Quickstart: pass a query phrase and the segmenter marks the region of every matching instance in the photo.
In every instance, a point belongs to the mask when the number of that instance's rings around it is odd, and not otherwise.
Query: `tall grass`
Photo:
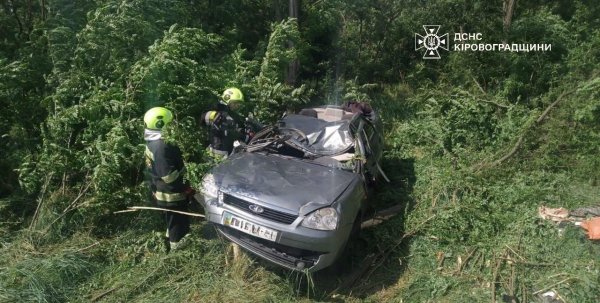
[[[163,235],[163,223],[157,213],[100,214],[101,220],[83,219],[84,213],[64,216],[54,222],[69,201],[63,201],[60,195],[53,196],[40,211],[37,225],[17,231],[7,227],[0,253],[0,302],[73,302],[282,302],[343,300],[349,302],[484,302],[505,300],[533,301],[541,291],[554,290],[568,302],[596,302],[600,300],[600,246],[586,239],[582,230],[569,223],[561,226],[536,218],[539,205],[573,208],[598,204],[600,172],[596,169],[598,144],[591,139],[600,130],[594,120],[577,120],[578,109],[595,107],[594,93],[575,94],[542,124],[522,133],[523,124],[539,115],[539,110],[522,107],[505,110],[486,103],[482,105],[459,89],[454,92],[442,85],[431,90],[412,91],[402,86],[383,89],[374,99],[381,112],[386,131],[386,150],[382,165],[393,182],[378,187],[371,202],[378,209],[400,204],[404,206],[402,213],[378,226],[364,230],[347,269],[351,274],[368,260],[373,263],[348,289],[338,289],[346,277],[330,273],[318,277],[277,269],[245,254],[233,261],[226,241],[219,239],[205,222],[194,221],[190,246],[185,250],[168,253]],[[489,163],[506,154],[521,133],[526,138],[513,157],[498,165],[472,169],[479,163]],[[578,125],[574,136],[562,133],[570,123]],[[482,129],[486,131],[485,144],[480,142]],[[405,101],[397,102],[400,94]]]

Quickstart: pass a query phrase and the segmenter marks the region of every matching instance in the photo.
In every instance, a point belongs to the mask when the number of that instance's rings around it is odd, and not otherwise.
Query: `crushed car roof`
[[[308,116],[292,114],[281,119],[279,127],[284,128],[291,128],[300,130],[307,136],[308,140],[306,147],[318,154],[329,154],[344,153],[354,145],[354,139],[350,127],[350,120],[342,120],[330,122]]]

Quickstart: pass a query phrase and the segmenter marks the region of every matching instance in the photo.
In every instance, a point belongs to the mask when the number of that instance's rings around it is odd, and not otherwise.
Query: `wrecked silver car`
[[[250,143],[233,154],[204,177],[201,191],[207,220],[212,223],[223,236],[248,251],[271,262],[290,269],[316,271],[331,265],[342,253],[350,237],[359,231],[369,186],[383,173],[379,164],[382,153],[383,141],[377,116],[373,111],[370,115],[354,114],[334,106],[306,109],[299,114],[286,115],[277,125],[268,127],[257,133]]]

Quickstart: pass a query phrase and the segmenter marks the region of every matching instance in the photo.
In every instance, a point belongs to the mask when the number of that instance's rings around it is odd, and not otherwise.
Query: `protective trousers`
[[[190,228],[190,224],[189,217],[186,215],[173,212],[165,211],[164,216],[165,222],[167,223],[168,233],[169,242],[178,242],[189,232]],[[183,206],[175,206],[163,207],[166,209],[187,212],[188,208],[187,204]]]

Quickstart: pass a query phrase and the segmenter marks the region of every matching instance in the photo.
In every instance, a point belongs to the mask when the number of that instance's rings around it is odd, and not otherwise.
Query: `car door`
[[[373,124],[368,120],[362,117],[357,130],[358,138],[360,141],[362,152],[365,158],[364,165],[362,174],[367,182],[373,182],[378,175],[379,171],[377,166],[381,156],[382,140],[381,136],[377,131]]]

